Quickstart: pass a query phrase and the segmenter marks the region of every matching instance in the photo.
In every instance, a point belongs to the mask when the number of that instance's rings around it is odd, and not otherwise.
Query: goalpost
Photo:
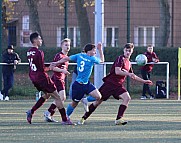
[[[169,62],[160,62],[156,63],[150,62],[152,63],[147,63],[150,64],[165,65],[166,65],[166,98],[169,99]],[[105,65],[104,66],[104,76],[106,76],[106,65],[111,65],[114,63],[112,62],[105,62],[101,64]],[[132,65],[137,65],[137,63],[135,62],[131,62]]]
[[[178,100],[180,100],[180,75],[181,61],[181,48],[179,48],[178,51]]]

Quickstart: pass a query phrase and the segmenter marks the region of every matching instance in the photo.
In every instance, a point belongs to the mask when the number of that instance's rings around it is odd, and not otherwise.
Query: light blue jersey
[[[76,62],[77,64],[77,71],[78,77],[77,75],[76,81],[80,83],[87,84],[91,75],[91,74],[94,64],[98,64],[100,63],[100,59],[94,56],[88,56],[87,54],[83,53],[78,53],[80,54],[76,54],[69,57],[70,59],[71,60]]]

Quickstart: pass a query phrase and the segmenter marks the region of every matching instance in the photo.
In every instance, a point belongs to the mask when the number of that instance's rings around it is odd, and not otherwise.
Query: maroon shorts
[[[53,93],[56,89],[56,87],[53,81],[48,77],[46,78],[45,78],[39,81],[33,82],[32,80],[32,82],[39,92],[40,91],[41,91],[49,93]]]
[[[62,90],[65,90],[65,84],[64,80],[57,78],[56,76],[52,76],[52,78],[51,78],[53,82],[54,82],[58,92]]]
[[[105,101],[111,96],[112,96],[116,99],[119,100],[119,95],[123,94],[123,93],[127,92],[127,91],[123,85],[116,85],[108,82],[104,82],[103,85],[99,88],[100,94],[101,92],[102,98],[100,98],[104,101]]]

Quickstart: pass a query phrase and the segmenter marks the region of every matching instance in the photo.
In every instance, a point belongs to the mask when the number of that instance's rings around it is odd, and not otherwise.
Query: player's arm
[[[146,84],[153,85],[152,81],[150,80],[145,80],[135,75],[135,80]]]
[[[64,63],[71,60],[70,59],[69,57],[64,57],[66,58],[62,58],[61,60],[54,62],[51,63],[50,66],[54,67],[60,64]]]
[[[154,52],[154,57],[153,55],[152,61],[156,63],[159,62],[159,59],[155,53]]]
[[[123,69],[119,67],[115,67],[115,71],[116,75],[125,76],[129,76],[130,73],[124,69]]]
[[[57,67],[53,67],[52,66],[48,67],[51,68],[49,69],[55,72],[61,72],[65,74],[70,74],[66,69],[62,69]]]
[[[100,58],[100,63],[103,63],[105,60],[102,47],[102,43],[100,41],[97,46],[98,52],[99,50]]]

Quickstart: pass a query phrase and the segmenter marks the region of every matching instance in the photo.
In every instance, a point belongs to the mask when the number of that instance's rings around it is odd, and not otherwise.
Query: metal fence
[[[79,0],[74,1],[70,0],[59,1],[55,0],[8,0],[14,4],[11,8],[8,4],[3,2],[4,7],[2,21],[3,25],[2,38],[3,43],[13,44],[15,46],[22,47],[26,47],[30,45],[29,36],[31,32],[38,31],[42,36],[44,40],[44,46],[51,47],[60,47],[60,41],[65,37],[72,39],[72,47],[79,47],[88,42],[94,42],[95,34],[94,35],[95,27],[95,14],[97,13],[95,10],[95,1],[87,0],[83,1]],[[180,11],[181,1],[175,0],[101,0],[104,8],[103,12],[104,16],[104,40],[103,42],[105,47],[118,47],[123,45],[129,41],[135,43],[135,46],[144,46],[151,44],[155,46],[172,47],[177,47],[181,45],[180,36],[181,36],[180,23],[181,18]]]
[[[45,46],[53,49],[60,46],[60,43],[63,38],[67,37],[71,39],[71,46],[74,48],[81,47],[90,42],[94,43],[96,34],[95,33],[95,22],[99,23],[99,21],[95,21],[95,16],[97,12],[95,8],[95,1],[101,1],[103,8],[102,15],[104,16],[103,35],[103,41],[104,47],[122,47],[127,42],[133,42],[135,46],[142,47],[150,44],[156,47],[179,47],[181,44],[181,28],[180,30],[181,22],[181,1],[177,0],[95,0],[63,0],[65,1],[57,0],[8,0],[10,1],[0,0],[2,10],[1,21],[2,26],[0,38],[1,45],[0,52],[7,47],[7,45],[13,44],[16,47],[28,47],[31,45],[29,39],[30,33],[37,30],[41,35],[43,39],[43,46]],[[16,74],[18,80],[18,76],[27,76],[26,74],[17,75],[22,71],[18,71]],[[18,82],[17,86],[21,85],[22,80]],[[32,86],[31,84],[27,82],[28,85]]]

